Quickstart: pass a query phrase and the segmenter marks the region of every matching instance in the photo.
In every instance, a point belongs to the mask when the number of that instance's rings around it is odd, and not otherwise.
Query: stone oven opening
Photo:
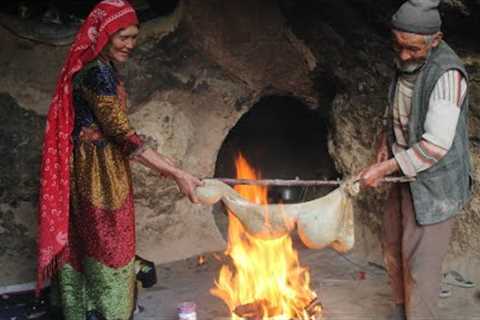
[[[215,170],[215,177],[235,178],[235,158],[240,151],[256,171],[261,173],[261,177],[265,179],[281,179],[330,180],[342,177],[336,170],[332,159],[328,152],[328,110],[320,108],[314,110],[298,99],[290,96],[267,96],[260,99],[248,112],[244,114],[228,134],[218,154]],[[307,187],[279,187],[269,187],[268,198],[268,203],[293,203],[307,201],[322,196],[334,188],[329,186]],[[214,214],[217,225],[222,233],[226,232],[228,220],[222,207],[215,207]]]

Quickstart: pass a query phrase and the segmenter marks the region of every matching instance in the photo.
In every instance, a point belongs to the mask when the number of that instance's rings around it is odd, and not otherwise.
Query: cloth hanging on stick
[[[203,186],[196,188],[196,195],[202,203],[211,205],[219,201],[223,202],[228,209],[238,218],[249,234],[262,239],[274,239],[285,235],[296,228],[303,243],[309,248],[320,249],[329,246],[340,252],[346,252],[354,246],[354,230],[352,196],[358,194],[359,190],[358,184],[348,180],[339,187],[325,196],[311,201],[295,204],[277,204],[259,205],[246,200],[229,186],[222,182],[214,179],[206,179]]]

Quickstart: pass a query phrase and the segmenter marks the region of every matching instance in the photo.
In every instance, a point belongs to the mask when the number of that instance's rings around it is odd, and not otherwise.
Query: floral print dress
[[[135,275],[134,269],[135,247],[135,224],[131,174],[129,164],[129,158],[143,150],[143,142],[130,126],[126,114],[126,94],[115,68],[111,63],[101,58],[97,58],[84,67],[74,78],[73,87],[73,102],[75,110],[75,125],[72,137],[74,147],[71,165],[71,209],[69,225],[69,243],[68,262],[57,275],[54,281],[52,300],[54,304],[61,306],[65,320],[83,320],[94,314],[96,319],[117,320],[131,319],[134,307]]]

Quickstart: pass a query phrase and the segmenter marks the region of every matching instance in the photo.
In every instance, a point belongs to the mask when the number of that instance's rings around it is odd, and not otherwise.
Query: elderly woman
[[[55,293],[53,303],[59,306],[64,318],[68,320],[85,319],[130,320],[134,306],[135,275],[134,270],[135,242],[135,229],[132,184],[129,161],[135,160],[155,170],[161,175],[173,178],[182,192],[195,202],[194,189],[201,183],[198,179],[174,166],[171,161],[148,148],[130,126],[126,114],[126,94],[121,80],[114,65],[127,61],[135,44],[138,33],[138,22],[134,9],[124,0],[104,0],[97,5],[86,19],[76,37],[60,75],[48,115],[43,150],[39,218],[38,288],[42,288],[44,281],[54,275],[53,287]]]

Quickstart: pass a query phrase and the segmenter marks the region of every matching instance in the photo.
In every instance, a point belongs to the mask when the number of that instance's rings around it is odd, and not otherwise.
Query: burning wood
[[[238,316],[246,320],[262,320],[265,314],[266,313],[275,317],[275,309],[267,302],[269,301],[261,300],[251,303],[249,303],[236,307],[233,312]],[[315,298],[306,306],[305,310],[308,316],[308,320],[314,320],[318,316],[319,316],[322,309],[321,305],[317,298]],[[267,309],[267,312],[265,312],[265,305]]]
[[[310,303],[305,309],[307,313],[311,318],[311,320],[317,319],[316,318],[318,315],[319,317],[323,308],[320,302],[319,302],[317,298],[314,298]]]
[[[241,317],[249,320],[252,319],[258,320],[257,319],[261,320],[261,319],[264,315],[264,308],[263,306],[267,305],[268,302],[265,300],[261,300],[252,303],[248,303],[243,305],[238,306],[232,311],[237,315]]]

